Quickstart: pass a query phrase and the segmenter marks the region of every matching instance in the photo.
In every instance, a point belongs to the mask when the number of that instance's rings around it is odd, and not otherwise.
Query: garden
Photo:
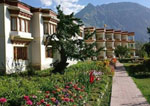
[[[128,73],[133,79],[137,86],[141,91],[142,93],[149,103],[150,103],[150,60],[148,59],[144,60],[143,62],[135,63],[132,62],[128,59],[124,60],[121,61],[124,62],[124,65]]]
[[[2,76],[0,76],[0,105],[3,106],[102,106],[109,106],[110,100],[111,91],[112,77],[114,73],[114,69],[110,67],[109,62],[110,61],[87,61],[85,62],[78,62],[78,64],[74,65],[71,66],[66,69],[65,70],[64,74],[56,73],[51,73],[52,69],[40,71],[35,71],[35,73],[31,75],[28,75],[28,72],[21,73]]]

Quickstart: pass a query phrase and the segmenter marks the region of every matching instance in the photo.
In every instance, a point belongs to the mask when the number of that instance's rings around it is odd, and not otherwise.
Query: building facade
[[[56,27],[59,20],[57,18],[57,14],[53,11],[49,9],[35,8],[19,1],[17,0],[1,0],[0,3],[0,55],[0,71],[4,71],[7,73],[11,73],[15,71],[18,71],[25,70],[26,66],[30,64],[38,69],[45,69],[50,67],[50,64],[60,59],[59,53],[50,46],[46,47],[45,45],[45,41],[47,36],[56,32]],[[67,60],[71,64],[73,64],[77,62],[75,61]]]
[[[115,48],[120,45],[120,46],[124,46],[125,47],[130,48],[131,52],[131,56],[135,57],[135,49],[134,34],[135,36],[134,32],[120,31],[122,30],[107,29],[101,28],[97,29],[93,27],[88,27],[84,29],[85,36],[88,33],[93,33],[95,30],[96,32],[94,36],[85,41],[88,43],[91,43],[96,42],[96,49],[103,48],[103,52],[102,50],[97,58],[99,60],[104,59],[111,58],[115,57]]]

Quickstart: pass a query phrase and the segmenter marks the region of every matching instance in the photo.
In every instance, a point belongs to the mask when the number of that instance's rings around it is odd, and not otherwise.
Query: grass
[[[144,75],[137,75],[133,74],[134,69],[133,71],[132,66],[137,66],[140,64],[134,63],[124,63],[124,65],[128,73],[132,78],[136,84],[137,86],[140,90],[149,103],[150,103],[150,76]],[[141,70],[139,71],[144,71],[145,69]]]

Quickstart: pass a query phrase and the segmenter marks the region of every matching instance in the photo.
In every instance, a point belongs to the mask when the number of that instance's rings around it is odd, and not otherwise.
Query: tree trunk
[[[67,57],[63,51],[60,53],[61,57],[60,63],[59,61],[54,67],[54,70],[51,72],[55,73],[59,73],[63,74],[65,69],[68,65],[70,63],[67,63]]]

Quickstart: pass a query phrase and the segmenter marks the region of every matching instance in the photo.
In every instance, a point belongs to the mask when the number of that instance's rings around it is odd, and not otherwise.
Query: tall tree
[[[150,55],[150,41],[149,43],[145,43],[142,48],[148,55],[149,57]]]
[[[149,35],[149,44],[150,42],[150,27],[147,27],[147,32]]]
[[[115,52],[116,56],[120,56],[118,57],[122,58],[127,55],[130,50],[125,46],[126,47],[121,46],[117,46],[117,49],[116,47]]]
[[[60,56],[60,61],[55,64],[53,72],[56,73],[56,72],[63,73],[68,64],[67,61],[69,59],[82,60],[82,61],[87,59],[88,58],[93,56],[97,56],[102,49],[101,47],[99,50],[95,50],[93,49],[96,45],[96,43],[88,44],[84,41],[95,34],[95,32],[94,32],[90,34],[90,33],[86,35],[85,39],[78,38],[80,33],[80,28],[83,24],[81,20],[77,18],[75,18],[73,13],[69,15],[65,15],[61,9],[60,10],[60,6],[58,6],[57,9],[58,14],[57,17],[59,20],[58,25],[57,23],[56,33],[53,34],[48,36],[47,38],[46,45],[52,45],[54,49],[55,49],[59,52]]]

